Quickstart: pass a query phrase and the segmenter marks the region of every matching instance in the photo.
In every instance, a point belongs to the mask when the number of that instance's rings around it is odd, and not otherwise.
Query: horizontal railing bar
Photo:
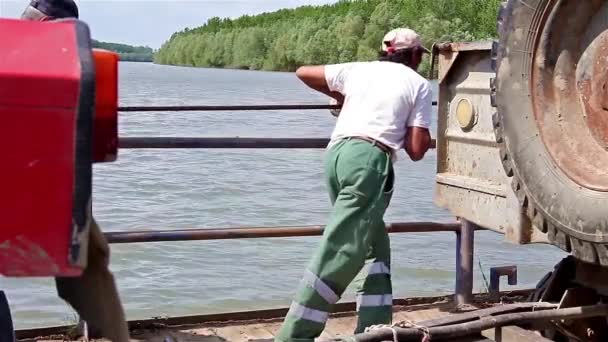
[[[152,242],[200,241],[205,240],[255,239],[260,238],[299,237],[305,237],[320,236],[323,234],[324,226],[318,225],[314,226],[272,227],[259,227],[212,229],[199,229],[177,230],[121,232],[108,232],[104,234],[109,243],[118,244]],[[444,223],[422,222],[416,222],[414,223],[395,223],[387,225],[388,233],[422,233],[445,232],[460,232],[461,227],[459,223]]]
[[[117,108],[119,112],[164,112],[187,111],[246,111],[277,110],[307,110],[340,109],[341,105],[332,105],[303,104],[299,105],[205,105],[183,106],[126,106]]]
[[[312,149],[325,148],[330,140],[326,138],[245,138],[231,137],[227,138],[215,137],[127,137],[119,139],[119,148],[128,149],[161,149],[184,148],[245,148],[249,149],[254,148],[310,148]]]
[[[118,107],[118,112],[164,112],[187,111],[248,111],[271,110],[307,110],[340,109],[342,105],[328,105],[306,104],[297,104],[295,105],[213,105],[171,106],[124,106]],[[433,101],[433,106],[437,106],[437,101]]]
[[[124,149],[183,149],[181,148],[214,149],[218,148],[225,149],[231,148],[248,149],[323,149],[327,147],[330,139],[324,138],[246,138],[232,137],[228,138],[214,137],[121,137],[119,140],[119,148]],[[431,143],[431,148],[436,148],[436,141],[433,139]]]

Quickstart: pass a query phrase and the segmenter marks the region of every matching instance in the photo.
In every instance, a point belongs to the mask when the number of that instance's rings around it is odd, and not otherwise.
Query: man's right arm
[[[429,130],[431,117],[432,105],[432,93],[428,81],[421,89],[415,101],[414,107],[408,119],[404,147],[407,153],[413,161],[418,161],[424,158],[424,156],[431,146],[431,139]]]
[[[334,75],[327,73],[327,67],[322,65],[323,66],[301,66],[296,72],[296,76],[309,87],[315,90],[325,94],[335,99],[341,105],[344,101],[344,97],[340,90],[336,89],[335,82],[333,81]]]
[[[424,158],[424,156],[430,147],[431,145],[431,139],[430,134],[428,129],[419,127],[408,127],[407,132],[407,136],[405,144],[405,151],[410,157],[412,161],[418,161]]]

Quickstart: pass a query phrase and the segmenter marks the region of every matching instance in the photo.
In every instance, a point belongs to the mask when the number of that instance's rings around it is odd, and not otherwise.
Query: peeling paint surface
[[[58,274],[61,269],[54,259],[47,253],[47,251],[35,242],[23,235],[19,235],[14,238],[9,240],[5,240],[0,243],[0,273],[6,276],[15,276],[19,277],[28,276],[45,276]]]

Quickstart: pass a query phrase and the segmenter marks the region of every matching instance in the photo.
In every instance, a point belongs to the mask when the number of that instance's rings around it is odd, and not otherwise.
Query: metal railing
[[[225,228],[121,232],[108,232],[104,234],[110,244],[162,242],[269,238],[290,237],[308,237],[323,235],[324,226],[314,226]],[[179,137],[121,137],[118,146],[123,149],[146,149],[209,148],[254,148],[259,149],[270,148],[291,149],[300,148],[321,149],[327,146],[329,139],[323,138],[255,138]],[[434,223],[430,222],[396,223],[387,225],[388,233],[424,233],[453,232],[456,236],[456,258],[455,301],[459,304],[469,303],[473,292],[473,273],[474,231],[482,229],[469,222],[464,221],[460,223]],[[139,107],[120,107],[118,111],[125,112],[197,111],[239,111],[262,110],[304,110],[337,109],[341,106],[329,105],[268,105],[248,106],[161,106]],[[435,140],[432,141],[432,149],[436,146]]]
[[[279,105],[273,104],[271,105],[202,105],[182,106],[178,105],[172,106],[126,106],[118,107],[118,112],[172,112],[195,111],[238,111],[285,110],[306,110],[341,109],[342,105],[326,105],[308,104],[286,105]],[[435,106],[437,105],[437,101],[433,101],[431,105]]]
[[[209,137],[125,137],[119,139],[119,148],[126,149],[183,149],[187,148],[200,149],[226,149],[230,148],[247,149],[318,149],[325,148],[329,142],[329,138],[275,138]],[[117,108],[121,112],[172,112],[195,111],[203,112],[214,111],[242,111],[309,110],[321,110],[340,109],[342,105],[319,105],[315,104],[281,105],[271,104],[273,105],[217,105],[169,106],[124,106]],[[436,141],[432,139],[431,148],[436,148]],[[436,106],[438,102],[434,101],[432,105]]]
[[[145,231],[123,232],[105,232],[106,239],[112,244],[122,244],[160,242],[195,241],[243,239],[304,237],[322,236],[324,226],[316,225],[317,226],[264,227],[226,228],[174,230]],[[468,303],[473,293],[473,275],[474,231],[480,228],[467,222],[457,223],[412,222],[414,223],[395,223],[387,225],[388,232],[392,234],[399,233],[427,233],[452,232],[456,234],[456,261],[455,270],[456,274],[455,287],[455,300],[459,305]]]
[[[244,138],[236,137],[232,138],[216,137],[128,137],[119,139],[119,148],[126,149],[183,149],[187,148],[200,149],[228,149],[232,148],[237,149],[321,149],[326,147],[329,143],[329,139],[323,138]],[[433,138],[431,142],[431,148],[436,148],[436,142]]]
[[[155,242],[193,241],[210,240],[250,239],[267,238],[296,237],[305,237],[322,236],[325,226],[317,225],[311,226],[269,227],[218,228],[206,229],[169,230],[153,231],[117,232],[111,232],[105,233],[109,243],[120,244],[128,243]],[[461,229],[460,223],[435,223],[421,222],[419,223],[395,223],[387,225],[387,229],[389,233],[418,233],[441,232],[452,232],[459,233]]]

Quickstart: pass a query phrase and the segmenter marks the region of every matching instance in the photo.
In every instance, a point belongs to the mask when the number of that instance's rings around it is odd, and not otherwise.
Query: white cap
[[[382,50],[386,52],[399,50],[404,49],[417,47],[421,47],[425,52],[430,53],[430,51],[424,47],[422,45],[420,37],[416,32],[410,29],[406,28],[397,28],[387,33],[384,38],[382,44]]]

